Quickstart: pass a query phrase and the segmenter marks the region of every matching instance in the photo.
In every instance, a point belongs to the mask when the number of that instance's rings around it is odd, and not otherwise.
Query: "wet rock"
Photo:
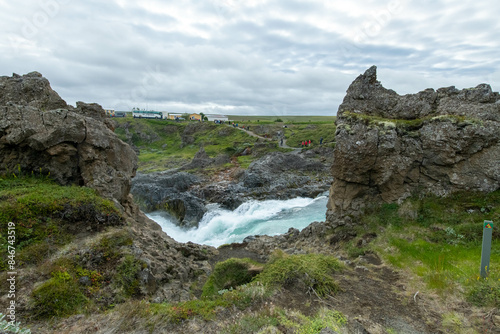
[[[144,211],[149,212],[159,210],[163,210],[168,212],[178,219],[181,226],[192,227],[196,226],[206,212],[205,203],[202,199],[194,195],[189,192],[190,188],[200,183],[201,179],[195,175],[183,172],[167,171],[166,172],[143,174],[138,174],[133,181],[131,192]]]

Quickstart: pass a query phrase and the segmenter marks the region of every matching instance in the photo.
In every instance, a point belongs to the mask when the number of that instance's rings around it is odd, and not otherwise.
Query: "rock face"
[[[0,174],[17,173],[48,175],[62,185],[76,184],[93,188],[102,196],[113,200],[120,209],[125,225],[118,228],[132,236],[134,244],[121,247],[120,252],[131,255],[142,263],[141,271],[136,274],[142,296],[158,302],[187,300],[193,297],[191,287],[195,281],[199,286],[212,270],[207,259],[216,251],[211,247],[176,242],[164,233],[159,225],[147,218],[134,202],[130,194],[131,180],[137,170],[137,156],[131,147],[120,140],[113,132],[113,124],[106,117],[101,105],[78,102],[76,108],[68,105],[50,86],[49,82],[38,73],[34,72],[22,76],[0,77]],[[86,217],[82,223],[89,237],[78,237],[80,251],[89,256],[88,263],[102,260],[102,254],[93,251],[94,240],[107,236],[106,232],[97,231],[91,227],[92,222]],[[155,190],[145,185],[145,191],[151,192],[151,197],[162,196],[160,188],[184,190],[196,181],[186,177],[162,181]],[[47,279],[39,274],[32,282]],[[89,282],[83,278],[80,284],[85,285]],[[177,203],[179,211],[182,205]]]
[[[206,211],[204,202],[197,197],[189,193],[189,189],[193,186],[199,184],[201,181],[197,176],[183,172],[178,173],[166,171],[157,173],[145,174],[138,174],[133,183],[131,191],[135,198],[146,211],[162,210],[170,212],[179,222],[179,225],[187,227],[195,227],[201,219]]]
[[[112,199],[120,203],[126,203],[131,185],[131,180],[137,168],[137,158],[133,150],[113,133],[111,123],[105,119],[105,113],[100,105],[78,102],[76,108],[67,105],[56,92],[52,90],[48,81],[36,71],[22,76],[0,77],[0,173],[16,173],[20,170],[25,173],[48,174],[62,185],[73,184],[83,185],[96,189],[100,195]]]
[[[412,195],[429,193],[442,196],[461,190],[488,192],[500,189],[500,99],[500,95],[487,84],[481,84],[474,88],[459,90],[453,87],[425,90],[416,94],[402,96],[385,88],[377,81],[376,70],[374,65],[351,84],[338,111],[336,141],[332,171],[334,182],[330,189],[330,197],[328,205],[327,220],[333,221],[340,216],[360,213],[369,204],[399,202]]]
[[[240,178],[240,184],[250,192],[254,192],[259,193],[260,198],[273,199],[284,199],[302,196],[309,197],[313,197],[328,189],[321,187],[327,183],[319,183],[314,182],[314,175],[324,171],[329,167],[318,161],[305,158],[297,154],[286,154],[279,152],[273,152],[252,163]]]

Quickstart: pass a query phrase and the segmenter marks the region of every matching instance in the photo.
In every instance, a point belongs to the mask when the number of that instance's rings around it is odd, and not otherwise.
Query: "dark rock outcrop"
[[[240,184],[248,192],[258,193],[260,199],[284,199],[302,196],[307,197],[314,197],[320,193],[326,191],[329,183],[324,181],[314,182],[316,174],[323,174],[328,168],[326,165],[316,160],[308,159],[296,154],[287,154],[279,152],[273,152],[252,163],[240,178]]]
[[[377,80],[375,67],[371,67],[351,84],[338,111],[336,141],[332,171],[334,182],[330,190],[327,218],[332,221],[339,216],[361,213],[365,206],[377,203],[399,202],[412,195],[429,193],[444,196],[459,190],[489,192],[500,188],[500,95],[492,91],[489,85],[481,84],[474,88],[459,90],[454,87],[442,88],[437,90],[427,89],[421,92],[402,96],[383,87]]]
[[[113,132],[113,123],[109,121],[100,105],[77,102],[76,108],[68,105],[50,86],[49,82],[38,73],[34,72],[23,76],[0,77],[0,174],[20,173],[49,176],[62,185],[76,184],[93,188],[102,196],[113,200],[121,211],[121,218],[127,223],[116,228],[133,238],[133,244],[120,247],[120,255],[130,254],[143,264],[136,276],[141,297],[148,297],[156,302],[189,300],[193,297],[191,287],[195,281],[199,286],[212,270],[207,259],[216,252],[212,247],[177,242],[168,236],[157,223],[147,218],[134,202],[129,192],[137,166],[137,156],[131,147],[120,140]],[[93,219],[99,222],[101,217],[84,206],[76,212],[64,209],[65,218],[81,221],[84,226],[75,225],[74,234],[79,233],[78,248],[65,252],[65,256],[82,252],[90,256],[88,263],[102,260],[102,254],[93,251],[96,239],[114,235],[115,231],[103,232],[94,227]],[[189,188],[196,180],[176,178],[159,183],[158,187],[183,191]],[[31,284],[46,279],[45,275],[37,274],[23,280]],[[88,277],[82,279],[80,284],[88,285]],[[144,187],[156,196],[155,189]]]
[[[100,195],[115,200],[119,203],[126,203],[131,185],[131,180],[137,168],[137,158],[133,150],[126,144],[119,140],[113,132],[111,123],[106,121],[104,110],[98,105],[79,102],[76,108],[67,105],[50,86],[49,82],[38,73],[34,72],[23,76],[0,77],[0,173],[19,172],[48,174],[62,185],[73,184],[83,185],[96,189]]]
[[[181,172],[173,172],[168,171],[164,172],[145,174],[138,174],[134,180],[131,192],[144,210],[148,211],[163,210],[169,212],[179,221],[179,225],[189,227],[197,226],[206,211],[204,201],[190,193],[189,189],[201,182],[200,178],[192,174]]]

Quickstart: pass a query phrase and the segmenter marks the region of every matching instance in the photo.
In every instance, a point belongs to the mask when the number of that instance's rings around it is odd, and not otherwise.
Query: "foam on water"
[[[149,213],[148,217],[156,221],[168,235],[180,242],[192,242],[214,246],[241,241],[249,235],[275,235],[286,233],[290,227],[302,229],[314,221],[323,221],[325,218],[327,195],[322,195],[314,199],[308,198],[298,198],[286,200],[251,201],[244,203],[233,211],[222,209],[218,206],[213,204],[206,206],[208,210],[200,222],[198,228],[190,229],[184,229],[176,225],[174,219],[166,213],[160,211]]]

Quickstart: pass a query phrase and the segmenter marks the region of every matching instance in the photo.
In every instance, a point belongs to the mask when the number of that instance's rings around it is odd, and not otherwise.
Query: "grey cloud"
[[[220,112],[294,114],[334,114],[350,82],[373,63],[379,67],[379,78],[385,86],[402,93],[413,92],[429,87],[437,88],[449,84],[474,86],[487,80],[498,87],[499,60],[500,42],[495,35],[500,24],[495,14],[500,5],[481,0],[450,5],[444,1],[409,2],[401,0],[402,10],[382,19],[376,15],[389,6],[385,1],[367,1],[365,14],[348,12],[339,0],[334,8],[327,2],[289,0],[257,1],[258,5],[234,0],[175,1],[138,3],[130,1],[86,2],[69,1],[26,39],[21,30],[36,13],[43,13],[41,2],[26,0],[26,6],[11,1],[0,14],[0,29],[9,37],[0,43],[0,70],[2,75],[39,70],[50,80],[53,87],[70,103],[80,100],[117,108],[147,107],[180,111],[213,110]],[[336,30],[320,25],[316,21],[335,23]],[[152,3],[160,7],[146,9],[145,5]],[[12,40],[22,43],[13,49]],[[372,31],[362,31],[371,24]]]

